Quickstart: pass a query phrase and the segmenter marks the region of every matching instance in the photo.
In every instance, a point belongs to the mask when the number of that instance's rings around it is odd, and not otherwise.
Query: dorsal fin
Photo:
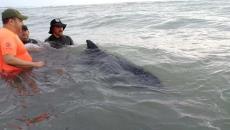
[[[86,40],[87,45],[87,49],[98,49],[97,45],[93,42],[90,40]]]

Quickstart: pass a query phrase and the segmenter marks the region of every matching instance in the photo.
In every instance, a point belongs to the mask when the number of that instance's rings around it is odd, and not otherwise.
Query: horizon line
[[[90,5],[88,6],[93,5],[107,5],[118,4],[133,3],[145,3],[158,2],[162,3],[169,2],[169,1],[155,0],[157,1],[146,0],[144,1],[136,1],[120,2],[115,2],[109,3],[111,2],[106,3],[102,2],[104,3],[93,3],[91,4],[87,3],[83,4],[85,3],[77,4],[66,4],[60,5],[62,4],[58,5],[60,4],[54,5],[47,5],[29,6],[31,5],[25,6],[0,6],[0,8],[34,8],[49,7],[57,7],[72,6],[85,6]],[[170,0],[171,3],[172,2],[176,2],[187,1],[185,0]]]

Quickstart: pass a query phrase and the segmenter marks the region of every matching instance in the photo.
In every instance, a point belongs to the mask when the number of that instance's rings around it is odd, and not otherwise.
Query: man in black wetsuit
[[[22,31],[19,36],[22,42],[25,44],[29,43],[38,44],[38,41],[34,39],[29,38],[30,33],[27,26],[26,25],[22,25]]]
[[[53,19],[50,23],[50,29],[49,33],[52,35],[46,39],[46,40],[44,41],[49,43],[51,47],[53,47],[57,49],[64,47],[68,45],[74,45],[73,40],[72,41],[71,37],[64,35],[63,34],[64,29],[66,28],[66,24],[63,24],[60,19]]]

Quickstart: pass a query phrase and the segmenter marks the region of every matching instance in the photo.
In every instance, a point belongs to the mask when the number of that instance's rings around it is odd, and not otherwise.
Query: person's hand
[[[34,63],[34,67],[37,68],[43,67],[45,64],[43,61],[40,61],[36,62],[32,62]]]

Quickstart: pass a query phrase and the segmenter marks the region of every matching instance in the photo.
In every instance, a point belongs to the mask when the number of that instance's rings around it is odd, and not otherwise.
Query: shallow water
[[[193,1],[174,1],[139,3],[128,3],[111,5],[99,5],[77,6],[34,8],[25,8],[19,9],[31,18],[26,22],[31,32],[31,37],[36,38],[42,41],[48,36],[49,21],[53,18],[60,17],[64,23],[68,24],[65,33],[74,39],[77,46],[60,50],[49,48],[39,53],[33,53],[34,59],[46,61],[47,66],[41,69],[35,69],[29,77],[35,81],[40,92],[34,92],[29,86],[25,84],[31,96],[19,96],[19,90],[8,85],[4,81],[0,81],[0,128],[7,130],[21,129],[26,130],[95,130],[177,130],[228,130],[230,126],[230,110],[229,69],[230,47],[229,43],[230,3],[226,0],[195,0]],[[112,58],[99,65],[91,66],[84,63],[89,61],[85,56],[85,39],[90,39],[96,42],[100,48],[110,55],[124,58],[154,75],[161,81],[162,87],[144,85],[136,80],[127,72],[116,69],[116,62]],[[106,62],[115,64],[115,66],[106,64]]]

